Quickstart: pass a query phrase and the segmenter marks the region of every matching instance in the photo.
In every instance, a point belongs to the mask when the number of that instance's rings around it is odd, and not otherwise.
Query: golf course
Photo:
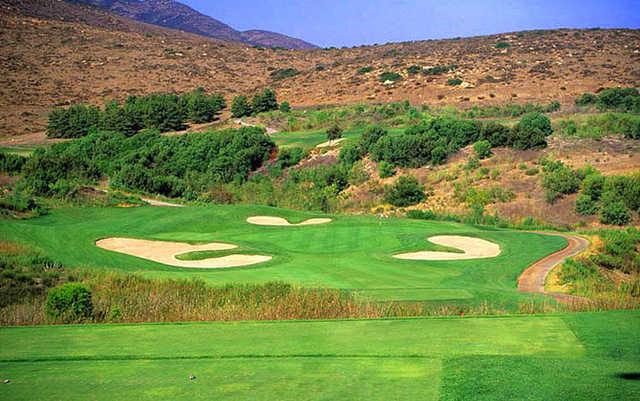
[[[213,286],[237,283],[252,284],[280,281],[311,288],[333,288],[351,291],[364,298],[382,301],[455,301],[463,303],[475,303],[487,298],[507,307],[531,296],[517,292],[516,283],[519,275],[533,262],[566,246],[566,240],[562,237],[448,222],[362,216],[321,215],[260,206],[218,205],[205,207],[75,208],[60,209],[38,219],[8,221],[0,227],[0,233],[4,238],[33,246],[63,265],[106,270],[114,270],[158,278],[198,278]],[[440,235],[457,236],[494,247],[496,254],[467,258],[460,248],[443,246],[430,242],[427,238]],[[96,246],[111,238],[144,240],[142,248],[151,246],[149,259]],[[226,268],[219,263],[212,268],[201,268],[195,263],[233,256],[252,256],[247,266],[236,263]],[[166,263],[157,262],[159,253],[168,244],[182,248],[179,243],[186,246],[172,263],[168,254]],[[257,216],[272,216],[278,223],[283,219],[292,225],[258,225],[250,222]],[[419,257],[401,258],[403,254],[430,252],[437,255],[436,259],[449,255],[459,258],[444,258],[449,260],[423,260]],[[197,244],[223,244],[216,250],[201,250]],[[322,224],[294,225],[315,218]]]
[[[0,398],[4,400],[156,400],[160,399],[183,400],[231,399],[236,400],[547,400],[637,400],[640,396],[640,349],[638,345],[640,313],[633,311],[529,316],[425,318],[358,320],[112,325],[83,325],[1,328],[0,333],[0,373],[11,383],[0,386]]]

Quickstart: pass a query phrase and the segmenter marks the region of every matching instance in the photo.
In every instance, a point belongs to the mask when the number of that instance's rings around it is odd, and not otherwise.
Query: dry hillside
[[[108,99],[122,99],[128,95],[164,91],[187,91],[200,86],[231,95],[270,86],[277,90],[279,98],[297,106],[362,102],[383,102],[406,99],[416,104],[448,104],[464,107],[474,104],[557,100],[570,105],[576,95],[602,87],[640,85],[640,30],[537,31],[460,39],[412,42],[355,48],[304,51],[282,50],[261,50],[248,46],[222,42],[196,35],[147,25],[83,6],[48,0],[20,2],[0,0],[0,138],[42,131],[50,108],[80,102],[101,104]],[[407,75],[406,68],[414,64],[424,67],[450,64],[459,66],[455,72],[437,76]],[[377,77],[385,70],[402,73],[404,79],[398,83],[385,85]],[[273,70],[293,68],[301,72],[296,76],[275,82],[271,77]],[[468,88],[447,86],[446,80],[454,76],[460,77]],[[374,67],[370,73],[358,74],[357,70],[364,66]],[[497,42],[507,42],[511,45],[505,49],[495,48]]]

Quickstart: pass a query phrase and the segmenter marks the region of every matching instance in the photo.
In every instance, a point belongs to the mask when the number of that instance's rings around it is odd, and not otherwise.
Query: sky
[[[221,21],[238,30],[261,29],[273,31],[302,39],[323,47],[337,47],[379,43],[472,36],[533,29],[611,27],[640,28],[640,0],[414,0],[183,0],[178,0],[197,10]]]

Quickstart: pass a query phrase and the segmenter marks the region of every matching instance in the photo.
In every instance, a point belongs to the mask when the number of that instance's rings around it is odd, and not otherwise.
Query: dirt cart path
[[[545,285],[546,277],[553,268],[568,258],[576,255],[582,252],[588,248],[589,244],[588,240],[580,236],[556,233],[545,233],[540,234],[561,236],[568,240],[568,245],[563,249],[545,257],[539,260],[533,264],[522,273],[518,280],[518,290],[522,292],[539,293],[552,296],[558,300],[564,302],[577,302],[584,301],[584,298],[560,293],[551,293],[545,291]]]

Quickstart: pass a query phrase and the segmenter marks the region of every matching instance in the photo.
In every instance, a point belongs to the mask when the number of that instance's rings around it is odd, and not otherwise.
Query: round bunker
[[[333,220],[329,218],[316,218],[308,219],[299,223],[295,224],[289,223],[286,219],[278,217],[270,216],[253,216],[246,219],[247,222],[251,224],[265,226],[297,226],[314,225],[330,223]]]
[[[209,269],[210,268],[223,268],[247,266],[272,260],[272,256],[235,254],[218,257],[199,260],[180,260],[175,257],[178,255],[199,251],[217,251],[235,249],[236,245],[221,243],[212,243],[197,245],[193,245],[185,243],[165,241],[157,241],[138,239],[116,237],[103,239],[96,241],[96,246],[107,250],[121,253],[153,261],[159,263],[176,267]]]
[[[435,244],[455,248],[464,251],[463,253],[446,252],[438,251],[423,251],[398,254],[392,256],[395,258],[409,260],[462,260],[497,257],[501,251],[499,245],[479,238],[462,236],[448,235],[442,235],[440,236],[433,236],[428,238],[429,241]]]

